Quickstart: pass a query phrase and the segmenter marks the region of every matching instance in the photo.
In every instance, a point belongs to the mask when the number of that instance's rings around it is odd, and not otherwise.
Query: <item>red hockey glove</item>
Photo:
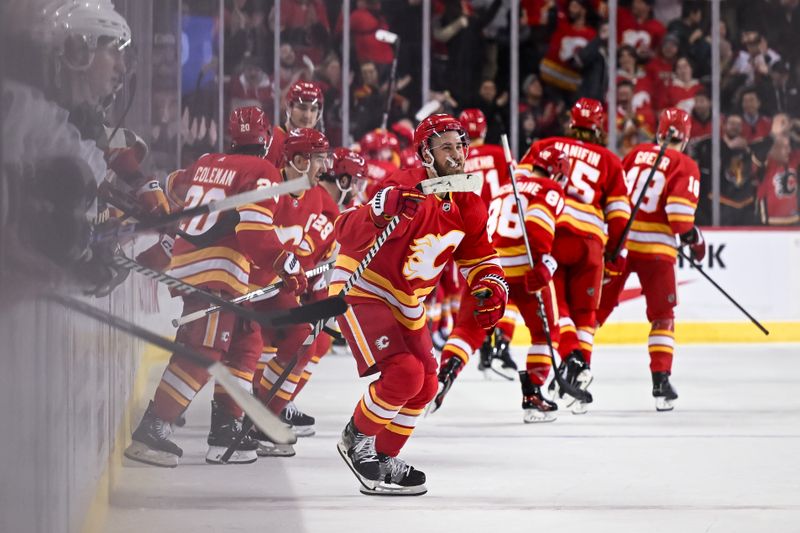
[[[381,228],[386,226],[393,217],[402,215],[408,218],[412,218],[417,211],[420,203],[426,199],[426,196],[414,188],[398,186],[399,187],[389,187],[379,190],[374,196],[370,202],[370,214],[373,221],[377,227]]]
[[[474,314],[477,322],[484,329],[491,329],[501,319],[505,311],[508,295],[508,286],[505,280],[500,276],[496,274],[488,274],[475,282],[470,289],[471,294],[477,299],[478,303]]]
[[[159,241],[136,256],[136,261],[149,268],[160,271],[166,270],[169,266],[171,262],[174,243],[174,238],[166,233],[159,236]]]
[[[543,254],[540,260],[532,270],[527,271],[524,280],[526,293],[533,294],[545,288],[550,282],[557,268],[557,262],[550,254]]]
[[[612,260],[609,256],[605,258],[604,271],[604,279],[610,280],[623,274],[625,270],[627,262],[627,249],[622,249],[616,259]]]
[[[273,264],[274,270],[284,283],[287,289],[294,294],[299,295],[303,293],[307,289],[308,281],[301,267],[300,263],[292,252],[282,251]]]
[[[706,243],[700,230],[696,225],[689,231],[680,235],[680,240],[683,245],[688,245],[690,250],[690,255],[692,259],[698,262],[702,261],[706,254]]]

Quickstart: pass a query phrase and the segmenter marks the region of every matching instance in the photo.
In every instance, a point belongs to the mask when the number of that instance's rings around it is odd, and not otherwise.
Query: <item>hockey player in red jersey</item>
[[[400,217],[399,224],[374,257],[346,298],[351,307],[338,321],[354,355],[360,376],[380,373],[359,402],[338,446],[339,452],[362,484],[364,494],[421,494],[425,492],[425,475],[397,457],[425,407],[437,392],[437,364],[426,322],[424,300],[436,287],[446,262],[454,257],[474,297],[476,320],[483,329],[491,328],[503,314],[508,291],[498,259],[486,235],[486,211],[476,194],[459,192],[425,196],[415,186],[425,178],[462,173],[469,141],[460,123],[449,115],[435,114],[422,121],[415,130],[415,147],[424,167],[399,171],[390,176],[368,204],[344,212],[336,222],[336,237],[341,246],[331,284],[331,294],[341,290],[377,237],[393,217]]]
[[[383,187],[382,182],[399,169],[400,160],[399,151],[399,141],[395,135],[381,129],[375,129],[365,134],[359,142],[360,152],[366,161],[367,165],[367,186],[365,192],[365,197],[361,199],[364,204],[370,200],[375,193]]]
[[[647,318],[651,325],[648,346],[656,407],[658,411],[671,410],[677,395],[669,380],[671,372],[674,346],[674,308],[677,303],[675,271],[677,236],[682,245],[688,245],[693,258],[699,261],[705,256],[705,242],[699,229],[693,224],[698,199],[700,174],[697,164],[683,152],[690,138],[691,122],[688,113],[677,108],[668,108],[661,112],[657,137],[658,143],[668,143],[668,147],[653,173],[653,178],[645,190],[645,183],[658,158],[659,146],[651,143],[642,144],[634,148],[623,161],[632,203],[642,196],[642,201],[633,221],[627,242],[628,256],[623,272],[610,272],[605,281],[597,318],[600,325],[604,323],[618,302],[619,295],[629,275],[634,272],[638,276],[647,305]]]
[[[279,200],[270,199],[260,203],[241,206],[236,211],[197,216],[182,224],[181,229],[193,237],[192,242],[180,237],[176,239],[170,274],[190,284],[218,293],[227,300],[246,293],[251,274],[257,266],[276,272],[289,287],[302,287],[304,279],[297,260],[279,239],[272,216],[279,207]],[[282,181],[278,170],[263,158],[267,148],[267,123],[262,111],[255,106],[233,110],[229,125],[233,143],[229,154],[205,154],[191,167],[173,176],[171,193],[183,197],[183,204],[188,208]],[[186,358],[173,354],[144,417],[135,431],[125,455],[131,459],[159,466],[176,467],[182,450],[169,439],[173,424],[210,377],[205,368]],[[249,388],[253,369],[260,353],[260,327],[223,309],[200,319],[183,325],[177,330],[176,341],[191,347],[211,359],[223,361],[245,388]],[[207,461],[214,463],[239,433],[241,410],[224,390],[216,389],[214,397]],[[231,459],[233,463],[253,462],[256,458],[256,443],[248,439]],[[206,308],[206,302],[188,294],[184,298],[184,315]]]
[[[554,137],[535,142],[519,163],[520,171],[530,170],[534,155],[552,147],[565,152],[569,156],[571,169],[565,193],[565,207],[557,225],[553,255],[559,266],[554,278],[559,310],[560,342],[559,351],[563,359],[559,370],[568,382],[583,389],[588,387],[592,379],[590,367],[596,319],[604,267],[604,251],[614,250],[622,237],[623,230],[630,215],[630,205],[619,159],[603,146],[606,123],[606,115],[600,102],[582,97],[571,109],[571,121],[572,137]],[[574,413],[586,412],[585,402],[570,398],[568,404]],[[624,258],[619,258],[610,268],[619,271]]]
[[[558,346],[556,322],[555,295],[551,280],[558,264],[551,254],[558,218],[564,207],[563,187],[566,183],[569,170],[569,161],[565,153],[554,147],[546,147],[541,152],[528,154],[529,168],[521,174],[517,186],[525,215],[525,227],[536,267],[530,269],[511,182],[504,184],[490,204],[487,230],[497,251],[510,287],[509,301],[516,306],[530,332],[531,342],[526,361],[526,370],[519,373],[523,394],[524,422],[529,423],[554,421],[557,406],[542,395],[541,388],[550,373],[551,364],[545,335],[534,293],[541,291],[553,335],[554,348]],[[440,406],[455,377],[471,355],[484,341],[485,333],[473,319],[473,302],[465,298],[454,330],[446,348],[449,358],[442,366],[439,376],[441,390],[433,402],[436,409]]]
[[[297,384],[312,355],[311,348],[314,341],[309,323],[287,327],[262,329],[263,348],[257,348],[263,354],[252,380],[259,398],[278,416],[287,422],[290,414],[297,415],[295,406],[285,409],[296,392]],[[288,195],[274,213],[279,239],[300,263],[300,272],[312,268],[317,259],[330,255],[333,244],[333,224],[338,211],[337,205],[325,189],[317,186],[298,195]],[[289,180],[307,175],[315,184],[331,165],[329,141],[321,132],[308,128],[298,128],[290,132],[284,144],[282,176]],[[307,281],[303,275],[303,284],[295,287],[287,285],[274,296],[269,296],[255,303],[256,310],[270,311],[298,306],[300,296],[307,292]],[[256,431],[255,436],[260,445],[258,453],[263,456],[286,456],[295,455],[292,445],[277,445],[261,432]],[[251,288],[256,289],[280,280],[271,269],[256,269],[251,277]],[[307,417],[303,421],[311,423],[297,429],[298,436],[313,434],[313,417]],[[288,368],[290,373],[287,379],[275,390],[279,377]],[[294,422],[301,426],[299,416],[293,416]]]
[[[289,132],[298,128],[315,128],[321,119],[323,114],[324,97],[322,91],[315,82],[297,81],[289,89],[286,96],[286,121],[283,128],[276,125],[272,130],[272,134],[266,159],[279,168],[283,163],[283,145]]]
[[[338,148],[332,152],[332,166],[318,175],[319,185],[305,194],[300,202],[319,196],[319,205],[315,201],[309,205],[320,210],[309,213],[305,227],[311,253],[297,253],[303,269],[309,270],[324,262],[332,260],[336,245],[333,233],[333,224],[340,212],[340,208],[351,200],[353,192],[365,178],[365,162],[360,155],[345,148]],[[306,352],[293,368],[277,395],[288,401],[278,415],[285,423],[292,425],[297,437],[313,436],[315,432],[315,418],[302,411],[294,404],[294,400],[310,378],[314,368],[330,346],[330,336],[324,333],[317,336],[310,346],[301,348]],[[284,356],[273,360],[276,353],[282,353],[278,346],[265,346],[257,373],[266,373],[265,384],[270,387],[288,364],[286,356],[295,354],[283,348]],[[327,297],[328,289],[325,275],[309,279],[309,287],[301,297],[301,303],[310,303]],[[276,446],[271,450],[272,446],[265,445],[262,454],[285,455],[290,447]],[[317,131],[313,134],[321,136]]]

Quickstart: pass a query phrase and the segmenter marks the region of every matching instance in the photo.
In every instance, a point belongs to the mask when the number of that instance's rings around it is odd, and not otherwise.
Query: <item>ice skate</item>
[[[562,360],[557,371],[567,383],[581,390],[586,391],[594,379],[589,366],[585,361],[582,354],[579,350],[573,350],[566,358]],[[577,399],[568,394],[559,387],[555,378],[551,383],[548,390],[555,396],[556,392],[559,398],[565,399],[566,407],[570,408],[573,414],[585,414],[587,411],[587,407],[593,400],[591,396],[584,400]]]
[[[670,411],[674,409],[674,400],[678,399],[678,394],[669,381],[670,372],[652,372],[653,389],[652,394],[655,399],[657,411]]]
[[[281,444],[273,442],[266,434],[256,428],[255,427],[251,433],[251,437],[257,442],[257,448],[256,452],[259,457],[292,457],[296,455],[296,452],[292,444]]]
[[[279,415],[280,420],[288,425],[292,425],[294,433],[298,437],[310,437],[315,435],[315,418],[299,410],[296,406],[293,401],[289,401]]]
[[[463,365],[463,361],[458,356],[453,356],[440,368],[438,376],[439,386],[438,392],[432,401],[428,405],[426,409],[425,416],[436,412],[441,406],[446,396],[453,384],[457,376],[459,368]]]
[[[426,477],[424,473],[407,464],[401,459],[382,454],[378,454],[380,466],[380,479],[373,489],[361,488],[360,490],[363,494],[370,495],[393,496],[416,496],[425,494],[427,490],[425,485]]]
[[[375,449],[375,437],[358,432],[351,418],[341,435],[341,439],[337,445],[337,449],[343,459],[362,485],[362,489],[374,490],[381,476],[381,469],[377,453]]]
[[[555,421],[557,417],[555,413],[558,408],[556,403],[545,398],[541,390],[540,386],[531,383],[529,375],[527,371],[519,371],[518,373],[521,384],[523,398],[522,402],[523,414],[523,421],[526,423],[542,423]]]
[[[490,363],[492,372],[510,381],[514,380],[518,372],[517,366],[511,357],[510,350],[510,342],[501,334],[496,332],[494,336],[495,341],[494,346],[494,354]]]
[[[257,458],[258,443],[248,436],[238,445],[237,449],[231,456],[226,463],[222,462],[221,458],[232,444],[238,440],[242,430],[241,422],[230,414],[224,411],[217,403],[212,401],[211,425],[207,441],[209,446],[206,457],[206,462],[210,464],[247,464],[255,462]]]
[[[172,425],[154,415],[153,410],[153,402],[151,401],[138,426],[133,433],[131,443],[123,453],[129,459],[148,464],[163,467],[176,467],[182,454],[182,449],[169,439],[172,432]]]

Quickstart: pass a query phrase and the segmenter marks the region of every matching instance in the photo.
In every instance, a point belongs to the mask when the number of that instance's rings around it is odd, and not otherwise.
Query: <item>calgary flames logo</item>
[[[410,247],[410,254],[403,268],[403,273],[407,280],[415,279],[430,280],[436,278],[444,267],[446,260],[437,265],[437,259],[450,248],[455,249],[463,238],[464,232],[456,230],[452,230],[444,235],[428,234],[414,240]]]

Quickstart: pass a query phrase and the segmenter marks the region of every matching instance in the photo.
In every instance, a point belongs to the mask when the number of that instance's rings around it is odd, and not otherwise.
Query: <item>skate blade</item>
[[[374,496],[420,496],[428,493],[425,484],[414,487],[403,487],[399,485],[392,484],[388,484],[381,482],[376,485],[374,489],[360,488],[360,492],[365,495]]]
[[[557,419],[557,415],[553,412],[546,412],[535,410],[525,410],[523,417],[523,422],[527,424],[546,423],[553,422]]]
[[[374,490],[378,480],[369,480],[358,473],[351,462],[344,445],[341,441],[337,443],[337,451],[362,486],[359,490],[367,490],[369,491]]]
[[[674,408],[674,400],[670,400],[664,397],[656,397],[656,410],[659,412],[663,412],[672,411]]]
[[[259,445],[256,451],[257,456],[262,457],[292,457],[296,455],[296,452],[293,446],[289,444],[286,445],[273,443],[269,441],[262,441],[257,441]]]
[[[493,373],[489,367],[479,367],[479,369],[485,381],[492,381],[492,375]]]
[[[132,441],[131,445],[124,451],[124,456],[131,460],[150,465],[167,468],[174,468],[178,466],[179,460],[178,456],[168,452],[152,449],[144,444],[137,441]]]
[[[301,438],[311,437],[316,434],[314,426],[292,426],[296,437]]]
[[[490,367],[493,372],[503,378],[510,381],[514,381],[518,376],[517,370],[509,368],[502,367],[502,361],[496,359],[491,362]]]
[[[560,392],[562,398],[566,398],[566,407],[567,407],[573,410],[573,414],[586,414],[586,407],[587,403],[577,399],[565,392],[563,394]],[[577,378],[577,388],[583,391],[587,390],[593,381],[593,375],[584,370]],[[576,402],[585,404],[582,412],[575,412],[573,406]],[[588,376],[584,376],[584,374],[588,374]]]
[[[588,408],[586,403],[581,401],[575,401],[570,404],[570,410],[573,415],[582,415],[588,413]]]
[[[207,464],[251,464],[257,460],[258,456],[255,450],[238,450],[233,453],[228,461],[224,463],[221,459],[226,452],[228,447],[218,446],[210,446],[205,459]]]

